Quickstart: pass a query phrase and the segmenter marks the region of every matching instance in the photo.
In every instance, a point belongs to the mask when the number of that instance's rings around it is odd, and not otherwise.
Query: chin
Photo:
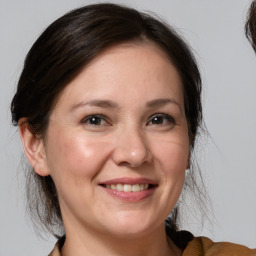
[[[155,229],[160,226],[164,222],[164,218],[162,222],[159,220],[161,219],[156,220],[155,218],[151,218],[142,214],[138,213],[134,212],[136,213],[125,213],[119,214],[111,221],[107,221],[107,219],[106,218],[105,226],[108,231],[114,235],[118,236],[120,238],[127,238],[125,239],[132,238],[141,237],[147,234],[147,233],[151,233],[153,229]]]

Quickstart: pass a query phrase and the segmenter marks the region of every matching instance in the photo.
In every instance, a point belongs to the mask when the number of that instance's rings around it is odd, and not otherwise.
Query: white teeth
[[[131,192],[132,190],[132,186],[130,184],[127,184],[123,185],[123,191],[126,192]]]
[[[119,191],[128,192],[137,192],[145,190],[147,190],[149,186],[149,184],[132,184],[134,185],[128,184],[111,184],[109,185],[110,184],[106,185],[106,188],[115,190]]]
[[[145,190],[148,188],[148,184],[142,184],[138,185],[140,186],[140,191]]]
[[[139,184],[135,184],[133,185],[132,186],[132,192],[136,192],[140,191],[140,185]]]
[[[116,189],[116,185],[112,184],[110,185],[111,189]]]
[[[123,185],[121,184],[117,184],[116,189],[119,191],[123,191]]]

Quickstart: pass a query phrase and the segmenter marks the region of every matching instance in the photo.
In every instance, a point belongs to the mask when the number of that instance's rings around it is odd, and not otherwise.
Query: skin
[[[156,45],[148,43],[124,44],[108,49],[97,57],[63,90],[50,116],[46,137],[42,140],[31,133],[25,119],[20,121],[20,132],[25,152],[31,164],[39,175],[51,175],[56,185],[66,233],[66,241],[62,250],[62,256],[97,255],[180,255],[181,252],[165,234],[164,221],[175,205],[181,193],[189,160],[189,140],[185,115],[182,84],[179,74],[167,57]],[[152,193],[142,200],[127,201],[110,194],[100,185],[110,179],[123,178],[146,178],[154,181],[155,187]]]

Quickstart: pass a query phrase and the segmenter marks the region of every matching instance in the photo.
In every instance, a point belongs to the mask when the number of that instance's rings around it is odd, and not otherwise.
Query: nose
[[[114,162],[118,165],[121,166],[128,166],[134,168],[138,167],[144,164],[150,163],[152,160],[152,154],[145,135],[144,133],[137,130],[139,129],[127,129],[121,131],[117,139],[116,137],[115,148],[112,157]]]

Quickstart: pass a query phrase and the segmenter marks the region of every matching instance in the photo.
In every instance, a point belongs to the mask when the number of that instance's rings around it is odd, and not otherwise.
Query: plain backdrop
[[[244,244],[250,247],[256,247],[256,169],[255,165],[256,153],[256,57],[244,35],[244,24],[250,0],[122,0],[113,2],[122,3],[143,10],[147,10],[155,12],[179,30],[193,48],[199,63],[203,79],[204,111],[206,124],[210,135],[200,148],[200,157],[201,167],[205,182],[212,200],[212,206],[215,217],[211,217],[212,224],[207,223],[201,228],[199,217],[189,218],[184,228],[191,230],[194,234],[209,236],[216,241],[231,241]],[[0,193],[1,210],[0,215],[0,256],[33,255],[42,256],[48,255],[55,242],[54,237],[38,238],[26,216],[25,208],[23,171],[20,165],[22,150],[17,129],[11,126],[11,118],[9,107],[23,64],[25,56],[32,44],[44,29],[59,16],[72,9],[96,1],[68,0],[46,0],[42,1],[17,0],[10,1],[0,0],[0,11],[1,36],[0,45],[0,85],[1,89],[0,98],[0,162],[1,166]]]

